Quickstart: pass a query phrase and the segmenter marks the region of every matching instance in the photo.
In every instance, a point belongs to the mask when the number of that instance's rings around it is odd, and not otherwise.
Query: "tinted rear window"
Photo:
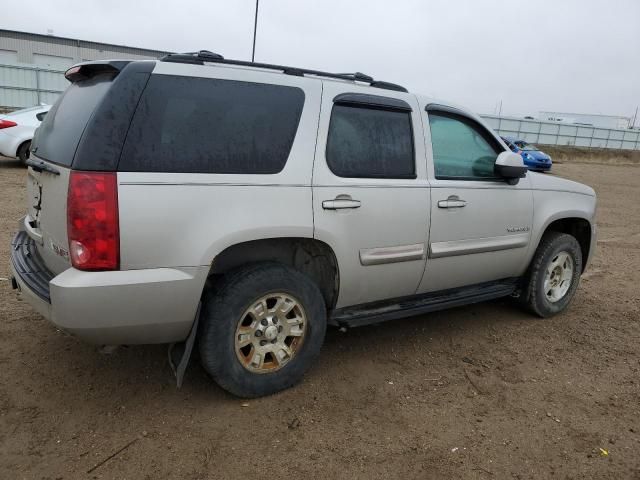
[[[415,178],[415,167],[413,137],[410,112],[336,104],[333,108],[330,122],[326,152],[326,160],[333,173],[341,177],[370,178]]]
[[[294,140],[304,104],[304,93],[301,88],[226,80],[163,75],[153,75],[144,91],[127,136],[118,170],[123,171],[141,171],[240,174],[272,174],[280,172],[284,168]]]
[[[83,81],[71,84],[44,118],[34,137],[32,150],[39,157],[66,166],[71,166],[78,143],[89,120],[96,107],[104,97],[109,88],[114,77],[114,74],[102,74]]]

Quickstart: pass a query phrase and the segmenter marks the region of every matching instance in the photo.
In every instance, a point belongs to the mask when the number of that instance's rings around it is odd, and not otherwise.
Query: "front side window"
[[[494,171],[494,164],[498,155],[502,150],[498,142],[472,120],[465,117],[445,112],[430,111],[429,115],[435,174],[437,179],[449,179],[478,180],[496,178]]]
[[[327,164],[334,174],[341,177],[360,178],[415,178],[415,160],[412,128],[411,123],[411,112],[360,105],[350,105],[334,104],[331,116],[326,151]]]

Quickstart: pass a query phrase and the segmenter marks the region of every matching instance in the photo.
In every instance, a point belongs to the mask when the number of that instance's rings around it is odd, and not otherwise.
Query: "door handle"
[[[361,207],[361,202],[358,200],[353,200],[350,196],[344,195],[338,195],[335,199],[331,200],[323,200],[322,205],[323,209],[328,210],[353,209]]]
[[[467,202],[465,200],[461,200],[457,195],[451,195],[446,200],[442,200],[438,201],[438,208],[460,208],[465,207]]]

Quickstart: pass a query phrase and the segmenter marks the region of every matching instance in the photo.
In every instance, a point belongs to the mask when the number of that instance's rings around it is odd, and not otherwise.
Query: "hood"
[[[532,157],[536,160],[550,160],[550,158],[548,155],[541,151],[529,150],[524,150],[523,153],[526,154],[530,155]]]
[[[532,172],[528,172],[527,175],[531,180],[531,184],[533,189],[543,190],[562,191],[586,195],[592,196],[596,196],[594,189],[586,185],[570,180],[551,175]]]

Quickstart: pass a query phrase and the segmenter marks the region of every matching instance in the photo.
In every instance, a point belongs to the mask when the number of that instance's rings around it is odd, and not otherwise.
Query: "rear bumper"
[[[70,268],[55,277],[43,267],[32,240],[23,232],[19,232],[12,243],[12,256],[11,267],[15,283],[25,300],[37,311],[59,328],[77,336],[86,341],[98,344],[134,344],[167,343],[185,340],[190,331],[208,272],[207,267],[188,267],[99,272],[86,272]]]

